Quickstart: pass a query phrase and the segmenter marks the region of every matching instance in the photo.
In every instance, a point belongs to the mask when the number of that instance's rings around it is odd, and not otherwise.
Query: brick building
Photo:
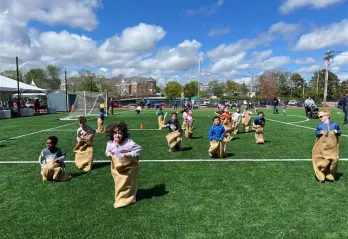
[[[116,95],[123,98],[133,98],[152,97],[156,95],[156,80],[151,77],[147,78],[141,77],[126,78],[118,77],[117,77],[112,79],[115,83]]]

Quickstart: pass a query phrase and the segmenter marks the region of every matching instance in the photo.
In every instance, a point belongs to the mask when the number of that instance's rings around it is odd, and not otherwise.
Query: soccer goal
[[[74,103],[71,107],[71,111],[69,115],[67,116],[68,117],[60,118],[60,120],[75,120],[79,117],[82,116],[89,117],[98,116],[100,108],[104,108],[105,112],[103,113],[107,114],[107,94],[105,93],[98,92],[82,91],[78,91],[80,92],[75,92],[76,94],[76,98]]]

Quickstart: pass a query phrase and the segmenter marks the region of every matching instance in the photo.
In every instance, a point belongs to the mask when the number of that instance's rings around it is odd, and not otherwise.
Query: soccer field
[[[308,120],[304,117],[304,109],[288,109],[286,116],[273,114],[270,109],[263,110],[266,115],[266,126],[264,131],[265,145],[256,145],[253,132],[237,134],[227,146],[228,156],[225,160],[211,160],[208,154],[209,143],[207,132],[212,123],[213,110],[194,111],[195,125],[193,140],[184,140],[182,144],[183,151],[169,153],[165,136],[168,130],[158,130],[157,118],[154,111],[143,111],[138,118],[133,110],[115,111],[115,115],[106,118],[106,124],[117,121],[124,120],[130,128],[131,139],[143,147],[140,166],[138,202],[126,208],[113,209],[114,185],[110,172],[110,167],[104,154],[107,139],[101,134],[96,135],[94,150],[95,166],[91,172],[85,173],[76,168],[73,163],[67,163],[67,171],[73,175],[73,180],[61,183],[42,183],[38,158],[48,136],[54,135],[59,138],[58,146],[67,152],[69,161],[75,160],[72,150],[76,143],[77,122],[56,120],[60,115],[52,115],[13,119],[1,121],[0,156],[1,223],[0,234],[2,238],[206,238],[348,238],[348,209],[345,204],[348,197],[346,174],[348,170],[347,154],[348,127],[342,125],[343,115],[332,109],[332,120],[338,122],[341,126],[343,134],[340,139],[340,161],[338,167],[337,182],[320,184],[315,180],[311,160],[311,152],[315,138],[314,130],[319,121],[314,119]],[[88,124],[96,128],[96,119],[89,119]],[[168,111],[168,120],[171,111],[164,108],[164,112]],[[139,129],[140,124],[144,124],[144,130]],[[179,113],[180,123],[182,118]]]

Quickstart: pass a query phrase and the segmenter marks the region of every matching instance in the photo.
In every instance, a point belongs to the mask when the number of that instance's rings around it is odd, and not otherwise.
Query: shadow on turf
[[[106,166],[110,166],[110,162],[102,162],[98,163],[96,161],[93,165],[93,170],[101,168]]]
[[[153,197],[157,197],[164,196],[170,192],[168,191],[166,191],[166,187],[165,184],[158,184],[160,185],[155,185],[155,186],[149,189],[138,189],[137,194],[137,201],[143,200],[146,199],[150,199]]]
[[[183,147],[183,149],[182,147],[180,151],[189,151],[193,149],[193,147]]]
[[[79,172],[75,173],[70,173],[70,174],[72,178],[76,178],[83,175],[87,173],[88,172]]]
[[[6,145],[0,145],[0,148],[8,146]]]
[[[203,138],[202,136],[198,136],[196,137],[192,137],[192,139],[196,139]]]

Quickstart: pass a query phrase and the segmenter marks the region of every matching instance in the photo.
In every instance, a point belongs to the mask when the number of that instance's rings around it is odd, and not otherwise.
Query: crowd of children
[[[98,118],[98,131],[87,125],[87,118],[83,116],[78,118],[78,122],[79,126],[76,137],[77,143],[73,150],[75,154],[75,163],[78,168],[86,172],[90,171],[93,167],[93,139],[96,133],[104,133],[108,138],[106,145],[105,155],[111,159],[111,174],[115,183],[115,197],[114,208],[124,207],[134,203],[136,200],[137,186],[137,180],[139,172],[139,156],[143,148],[129,138],[129,131],[125,122],[113,123],[104,128],[104,111],[101,109]],[[318,113],[321,122],[317,127],[316,134],[317,138],[312,151],[313,167],[315,175],[319,182],[330,181],[334,181],[339,157],[339,138],[341,131],[338,124],[330,120],[330,112],[325,110]],[[218,158],[222,158],[227,156],[227,143],[232,140],[234,134],[238,134],[238,127],[241,121],[244,132],[249,132],[252,112],[245,106],[243,114],[238,107],[235,112],[229,112],[228,108],[220,105],[213,118],[213,123],[208,132],[208,136],[210,143],[210,147],[208,153],[211,157]],[[46,148],[42,150],[39,158],[39,162],[41,166],[41,175],[43,181],[66,181],[72,178],[65,170],[66,153],[61,149],[57,147],[59,139],[55,136],[49,136],[46,141]],[[181,145],[183,132],[188,140],[192,140],[194,118],[192,110],[187,108],[181,111],[183,118],[183,125],[180,124],[178,117],[177,112],[171,113],[171,117],[167,122],[160,106],[155,114],[158,116],[159,129],[169,128],[169,132],[166,136],[170,152],[181,150]],[[252,128],[254,130],[256,143],[260,144],[264,144],[263,132],[265,125],[265,114],[258,110],[257,115],[253,121]],[[136,109],[136,115],[139,116],[141,109]],[[283,108],[283,114],[286,114],[286,108]]]

